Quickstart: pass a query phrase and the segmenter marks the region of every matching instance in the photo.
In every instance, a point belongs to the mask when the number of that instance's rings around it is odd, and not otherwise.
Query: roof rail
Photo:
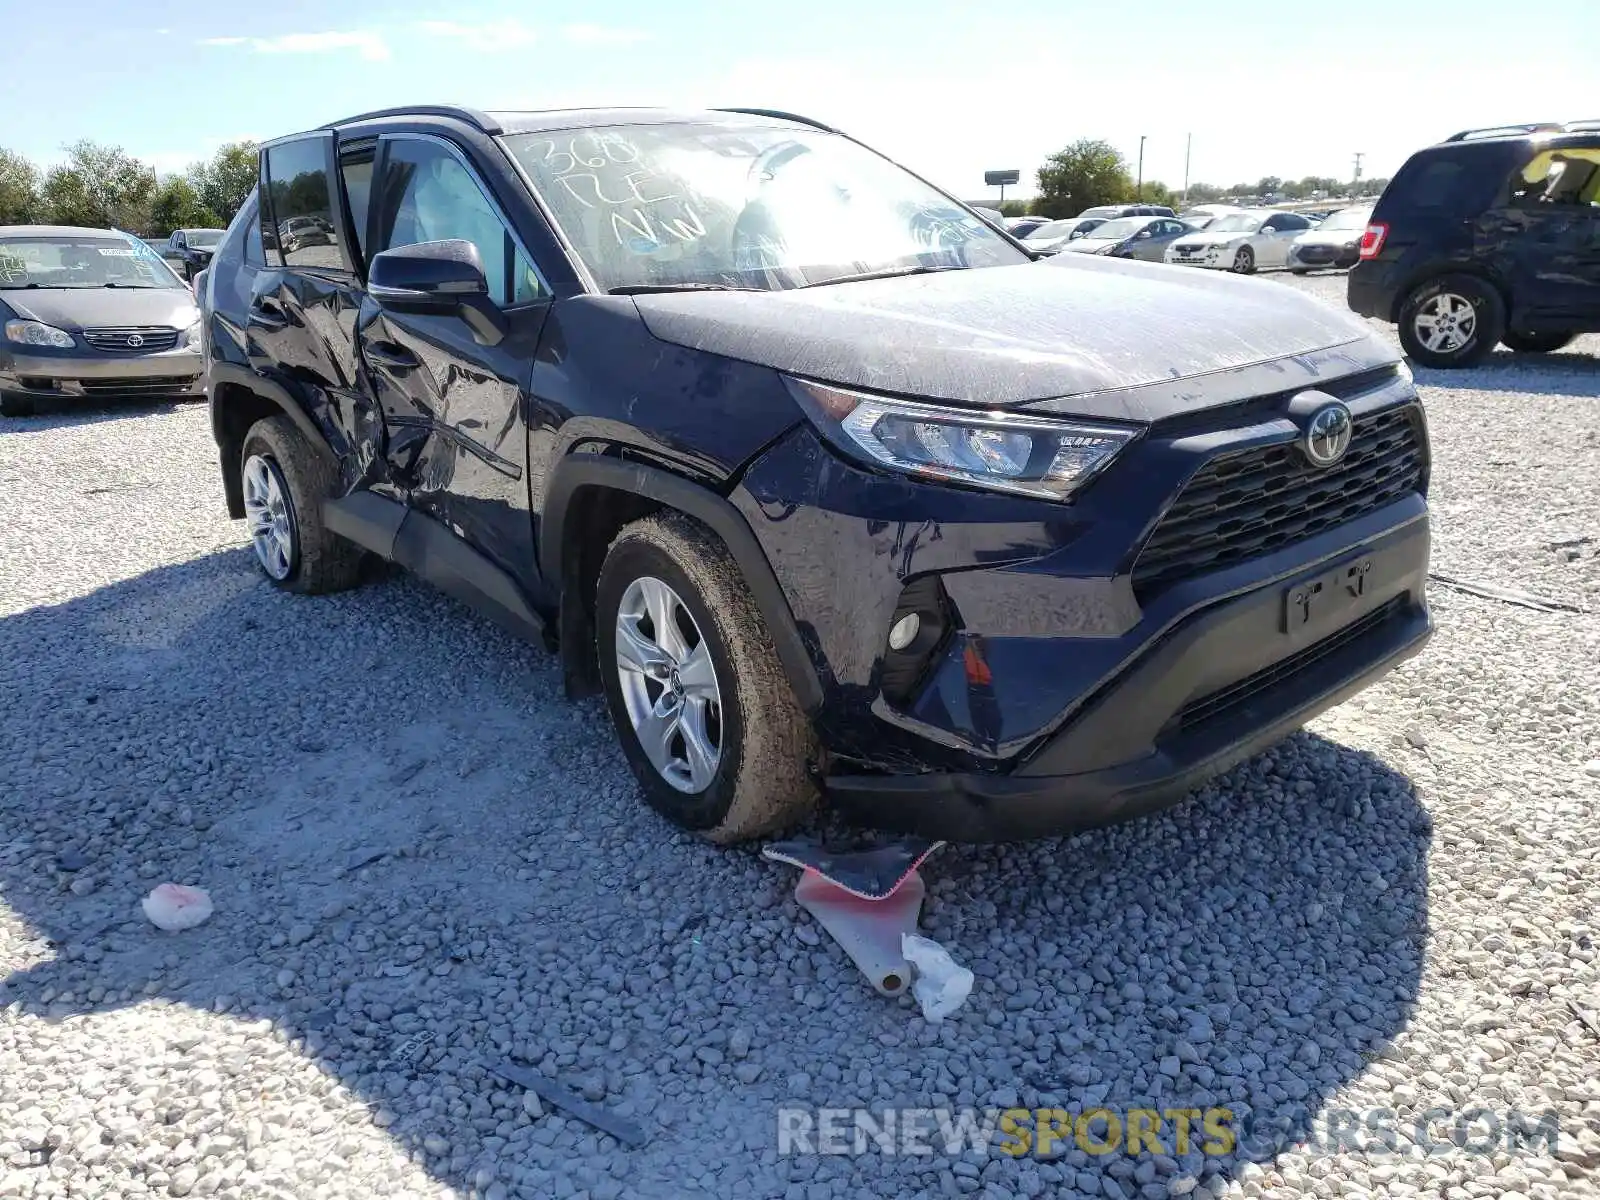
[[[413,116],[445,117],[455,119],[476,127],[483,133],[494,135],[504,132],[502,125],[487,113],[469,107],[456,105],[416,105],[386,108],[362,113],[324,124],[321,128],[329,129],[377,118]]]
[[[1531,122],[1524,125],[1491,125],[1481,130],[1463,130],[1459,133],[1454,133],[1445,138],[1445,142],[1459,142],[1476,141],[1481,138],[1515,138],[1517,134],[1540,133],[1559,133],[1569,127],[1560,122]]]
[[[841,131],[815,119],[782,110],[742,107],[719,107],[710,110],[716,112],[725,112],[784,120],[806,125],[830,133],[841,133]]]

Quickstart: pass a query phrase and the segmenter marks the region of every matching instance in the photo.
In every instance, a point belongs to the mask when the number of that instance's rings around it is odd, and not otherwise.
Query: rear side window
[[[1438,216],[1475,216],[1492,205],[1510,167],[1510,153],[1507,147],[1475,146],[1469,152],[1453,148],[1452,152],[1419,154],[1410,159],[1388,186],[1381,199],[1377,216],[1383,217],[1395,211],[1409,211]]]
[[[286,267],[343,270],[345,265],[340,246],[340,235],[334,217],[327,173],[327,146],[323,138],[309,138],[273,146],[266,153],[266,173],[270,188],[271,226],[282,262]]]

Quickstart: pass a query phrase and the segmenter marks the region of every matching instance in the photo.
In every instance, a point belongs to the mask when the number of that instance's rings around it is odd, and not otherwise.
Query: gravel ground
[[[1535,592],[1582,610],[1541,612],[1436,587],[1437,639],[1397,675],[1162,816],[1053,843],[950,850],[930,864],[924,928],[978,975],[972,999],[942,1027],[871,993],[791,900],[792,876],[746,851],[716,850],[676,834],[641,807],[599,706],[565,703],[554,663],[421,585],[394,573],[333,599],[286,597],[258,579],[238,525],[225,520],[204,409],[125,409],[0,421],[0,1036],[0,1195],[298,1197],[751,1195],[1351,1196],[1546,1197],[1600,1195],[1600,1015],[1600,889],[1600,338],[1564,354],[1419,377],[1435,439],[1435,568],[1449,575]],[[1226,1155],[904,1156],[778,1156],[776,1111],[782,1105],[1224,1107],[1283,1124],[1285,1145]],[[1414,1115],[1428,1108],[1557,1111],[1564,1130],[1558,1152],[1427,1153],[1408,1143]],[[650,1131],[632,1151],[494,1081],[482,1062],[507,1055],[542,1068]],[[167,878],[209,888],[217,914],[198,930],[162,935],[139,916],[139,897]],[[1314,1116],[1336,1109],[1399,1111],[1397,1148],[1318,1150]],[[1342,299],[1342,278],[1260,281]]]

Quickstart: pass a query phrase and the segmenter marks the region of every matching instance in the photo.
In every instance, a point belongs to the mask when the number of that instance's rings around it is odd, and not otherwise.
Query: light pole
[[[1190,162],[1192,147],[1192,132],[1186,135],[1186,150],[1182,204],[1186,209],[1190,174]]]
[[[1144,147],[1146,139],[1146,135],[1140,135],[1139,144],[1138,167],[1136,190],[1136,199],[1142,201],[1142,168],[1144,153]]]

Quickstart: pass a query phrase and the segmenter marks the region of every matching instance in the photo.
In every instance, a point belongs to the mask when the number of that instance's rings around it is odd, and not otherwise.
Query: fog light
[[[913,612],[900,619],[892,626],[888,636],[888,643],[891,649],[898,651],[905,650],[917,637],[921,623],[919,614]]]

